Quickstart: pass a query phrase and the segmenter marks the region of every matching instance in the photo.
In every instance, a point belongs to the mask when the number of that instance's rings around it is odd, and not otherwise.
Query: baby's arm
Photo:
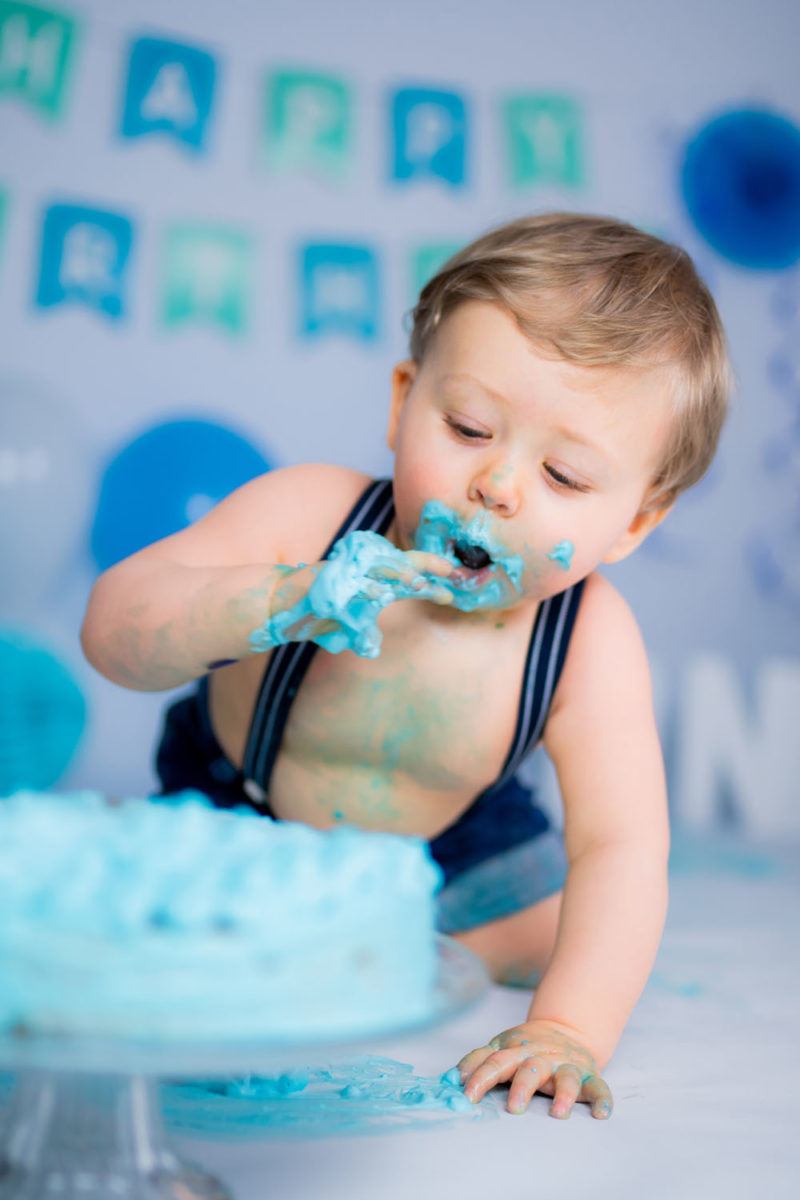
[[[470,1098],[477,1099],[496,1083],[511,1080],[508,1109],[521,1112],[537,1089],[556,1096],[551,1114],[565,1117],[578,1097],[591,1102],[594,1116],[610,1115],[610,1093],[598,1074],[610,1057],[649,974],[662,932],[667,902],[668,819],[663,765],[652,707],[647,659],[636,624],[625,602],[607,581],[595,575],[588,580],[556,698],[545,732],[545,744],[556,768],[564,802],[566,848],[569,866],[555,950],[531,1003],[526,1022],[469,1055],[460,1063]]]
[[[106,571],[93,587],[81,635],[86,657],[106,678],[135,690],[158,691],[179,686],[206,672],[215,662],[241,659],[257,650],[250,636],[274,615],[293,609],[303,601],[321,569],[317,560],[331,536],[331,514],[345,514],[363,490],[369,478],[333,465],[311,464],[271,472],[241,487],[196,524],[148,547]],[[308,640],[329,634],[335,623],[311,617],[289,631],[290,640]],[[432,556],[409,554],[407,577],[395,568],[391,573],[399,585],[410,585],[419,569],[437,570]]]

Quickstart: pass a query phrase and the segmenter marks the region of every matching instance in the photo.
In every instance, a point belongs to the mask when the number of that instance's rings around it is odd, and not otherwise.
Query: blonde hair
[[[663,508],[702,477],[712,461],[726,414],[732,382],[724,329],[713,299],[685,250],[613,218],[575,213],[551,213],[519,219],[489,232],[452,256],[423,289],[412,315],[410,354],[419,364],[431,346],[437,327],[457,306],[469,300],[492,301],[512,316],[523,334],[544,353],[583,366],[614,366],[666,369],[675,417],[665,453],[644,507]]]

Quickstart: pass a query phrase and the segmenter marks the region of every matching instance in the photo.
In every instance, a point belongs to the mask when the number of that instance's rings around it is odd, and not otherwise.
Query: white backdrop
[[[26,389],[70,415],[90,494],[84,521],[55,578],[32,599],[21,569],[6,575],[0,624],[25,630],[65,662],[89,702],[87,730],[59,787],[86,786],[133,794],[153,786],[150,754],[164,697],[126,693],[99,679],[81,659],[77,631],[96,567],[87,545],[103,469],[119,450],[147,427],[177,416],[207,418],[240,432],[274,464],[326,459],[378,473],[391,470],[384,434],[390,367],[407,352],[402,316],[413,300],[413,255],[424,246],[464,242],[500,220],[553,207],[603,212],[631,220],[686,246],[714,292],[728,330],[738,382],[735,406],[715,468],[636,557],[609,572],[636,609],[651,653],[675,816],[694,825],[737,822],[757,835],[799,834],[800,716],[800,272],[740,268],[715,253],[692,226],[677,182],[685,146],[696,131],[720,112],[755,105],[800,122],[800,10],[793,1],[679,0],[668,7],[614,0],[606,4],[406,0],[400,7],[359,0],[263,3],[258,0],[75,0],[68,11],[78,25],[62,111],[52,119],[3,86],[0,66],[0,388]],[[53,205],[75,205],[125,216],[133,231],[122,318],[112,321],[85,303],[37,304],[45,214]],[[168,136],[121,137],[122,108],[133,43],[149,36],[205,51],[217,66],[206,143],[198,154]],[[286,68],[344,79],[352,104],[352,138],[339,175],[271,167],[261,151],[263,77]],[[247,241],[242,331],[217,323],[168,325],[162,315],[169,229],[197,224],[238,231]],[[379,271],[378,333],[372,338],[345,333],[314,337],[300,333],[300,249],[311,242],[368,246]],[[456,92],[466,102],[466,182],[454,187],[434,177],[401,181],[390,177],[391,96],[404,87]],[[538,179],[517,187],[510,181],[502,124],[502,101],[517,92],[567,97],[579,115],[582,181],[577,186]]]

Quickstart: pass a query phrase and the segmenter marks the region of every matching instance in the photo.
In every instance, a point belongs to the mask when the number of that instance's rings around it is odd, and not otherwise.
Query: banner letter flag
[[[52,205],[45,214],[36,304],[43,308],[74,301],[94,309],[110,319],[120,319],[125,313],[125,273],[133,238],[132,223],[119,214],[69,205]]]
[[[208,54],[193,47],[169,41],[141,37],[132,45],[120,133],[125,138],[134,138],[154,133],[163,133],[197,152],[205,151],[216,76],[215,60]]]
[[[310,244],[301,251],[301,335],[310,338],[329,333],[344,334],[367,340],[377,339],[379,322],[379,284],[377,259],[370,249],[358,246]]]
[[[415,304],[422,289],[444,265],[446,261],[462,247],[464,243],[445,242],[428,244],[420,246],[413,251],[411,262],[411,279],[412,299]]]
[[[438,178],[453,187],[463,187],[466,182],[466,108],[464,100],[454,93],[424,89],[401,89],[394,95],[392,103],[392,124],[393,154],[391,172],[394,181],[405,181],[418,178]]]
[[[216,325],[228,332],[237,334],[245,331],[247,325],[253,245],[250,236],[238,231],[210,226],[193,226],[172,227],[166,232],[162,318],[165,328],[188,323],[202,323]]]
[[[582,160],[581,113],[579,103],[568,96],[537,95],[515,95],[505,102],[505,128],[510,183],[514,186],[525,186],[531,184],[546,184],[577,188],[582,185],[584,174]]]
[[[18,96],[50,119],[61,116],[64,107],[66,76],[73,57],[77,26],[74,20],[57,11],[12,0],[0,0],[0,95]]]
[[[351,90],[342,80],[311,73],[275,72],[265,79],[265,96],[264,151],[267,165],[277,171],[307,171],[340,176],[346,172],[352,156]]]

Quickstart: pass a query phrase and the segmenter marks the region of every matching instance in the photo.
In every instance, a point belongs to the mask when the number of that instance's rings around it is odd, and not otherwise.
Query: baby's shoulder
[[[289,501],[302,500],[304,507],[330,512],[332,506],[343,503],[353,503],[373,479],[370,475],[345,467],[328,463],[313,462],[291,465],[274,469],[252,481],[258,486],[260,494],[272,501],[279,498]]]
[[[275,527],[276,517],[281,561],[316,560],[322,553],[339,525],[372,480],[370,475],[348,468],[328,463],[302,463],[273,470],[253,481],[248,501],[252,515],[269,527]]]
[[[330,464],[310,463],[274,469],[242,485],[195,523],[168,539],[173,554],[177,553],[182,561],[221,564],[314,562],[321,558],[332,536],[372,479],[366,474]]]
[[[616,587],[600,573],[592,573],[585,581],[559,684],[553,702],[552,713],[566,704],[573,704],[580,698],[581,702],[600,701],[610,688],[619,688],[635,680],[639,684],[648,677],[647,656],[637,621],[628,603]]]
[[[638,627],[633,613],[627,601],[615,585],[603,575],[595,571],[586,578],[576,618],[575,631],[579,638],[593,639],[604,634],[609,638],[623,637],[633,631],[638,632]]]

